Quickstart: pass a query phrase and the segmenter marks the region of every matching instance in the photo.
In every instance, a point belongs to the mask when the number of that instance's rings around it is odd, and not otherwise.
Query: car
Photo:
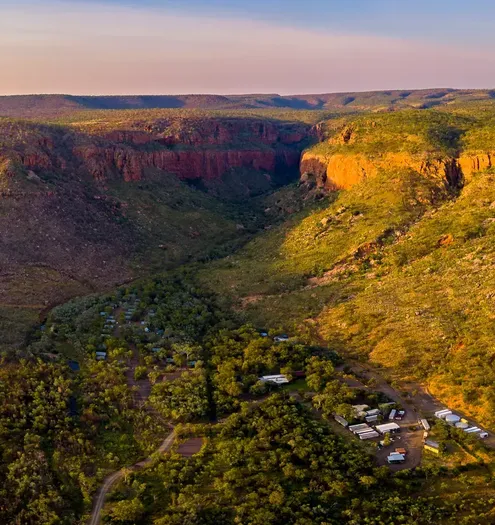
[[[394,419],[397,420],[402,420],[405,415],[405,410],[401,410],[397,412]]]

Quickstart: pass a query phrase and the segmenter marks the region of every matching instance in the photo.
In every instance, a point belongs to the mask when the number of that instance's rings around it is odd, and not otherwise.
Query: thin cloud
[[[138,93],[143,94],[208,92],[215,93],[277,92],[282,93],[344,91],[442,86],[463,87],[487,87],[495,84],[495,53],[464,48],[433,46],[424,42],[394,38],[307,30],[252,21],[183,15],[156,9],[111,6],[103,4],[50,3],[0,8],[0,66],[2,73],[0,93],[76,93],[93,94]]]

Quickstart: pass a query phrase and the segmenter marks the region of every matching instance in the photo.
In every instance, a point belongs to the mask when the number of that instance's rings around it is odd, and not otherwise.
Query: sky
[[[62,93],[73,94],[108,94],[267,93],[292,94],[442,87],[469,88],[495,88],[495,1],[482,0],[308,0],[0,0],[0,94]]]

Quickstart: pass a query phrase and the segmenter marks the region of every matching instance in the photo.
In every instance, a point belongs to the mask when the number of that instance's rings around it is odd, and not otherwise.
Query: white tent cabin
[[[278,343],[282,342],[286,342],[289,341],[289,336],[285,334],[281,334],[281,335],[276,336],[273,338],[274,342]]]
[[[361,440],[365,440],[372,439],[378,437],[379,437],[379,433],[373,430],[371,430],[369,431],[360,433],[359,435],[359,439]]]
[[[446,416],[452,414],[452,411],[448,409],[443,409],[436,412],[435,413],[435,417],[439,418],[440,419],[445,419]]]
[[[359,418],[365,417],[367,415],[367,411],[371,408],[367,405],[364,404],[360,405],[353,405],[352,408],[356,417]]]
[[[364,423],[360,424],[358,424],[349,426],[348,428],[351,432],[356,434],[359,433],[363,431],[371,431],[372,429],[368,424]]]
[[[389,423],[385,424],[376,426],[376,430],[382,434],[400,432],[401,428],[400,427],[397,423]]]
[[[288,378],[284,375],[280,374],[276,375],[263,376],[258,379],[263,382],[272,383],[279,385],[284,384],[288,384],[289,382]]]

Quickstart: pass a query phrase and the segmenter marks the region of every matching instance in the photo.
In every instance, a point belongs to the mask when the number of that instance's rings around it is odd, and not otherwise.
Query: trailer
[[[389,424],[385,424],[376,426],[376,430],[382,434],[391,433],[395,433],[400,432],[401,428],[400,427],[397,423],[387,423]]]
[[[388,417],[389,420],[393,420],[394,419],[397,412],[397,410],[396,409],[392,409]]]
[[[387,457],[387,462],[390,464],[397,464],[404,463],[405,461],[405,457],[403,454],[395,453],[396,452],[392,453]]]
[[[366,411],[366,416],[377,416],[381,414],[381,411],[378,409],[371,409],[373,410]]]
[[[439,443],[436,442],[431,440],[426,440],[424,444],[424,449],[432,452],[436,454],[439,454],[440,452],[440,447]]]
[[[481,439],[485,439],[489,436],[488,432],[482,432],[479,434],[479,438]]]
[[[472,433],[479,433],[483,430],[478,427],[471,427],[469,428],[464,430],[464,432],[471,434]]]
[[[378,422],[378,417],[380,416],[376,415],[365,416],[365,420],[367,423]]]
[[[378,437],[379,437],[379,433],[373,430],[370,431],[366,432],[364,432],[359,434],[359,439],[361,440],[365,440],[372,439]]]
[[[419,422],[425,431],[429,431],[431,427],[430,426],[427,420],[423,418],[424,419],[420,419]]]

